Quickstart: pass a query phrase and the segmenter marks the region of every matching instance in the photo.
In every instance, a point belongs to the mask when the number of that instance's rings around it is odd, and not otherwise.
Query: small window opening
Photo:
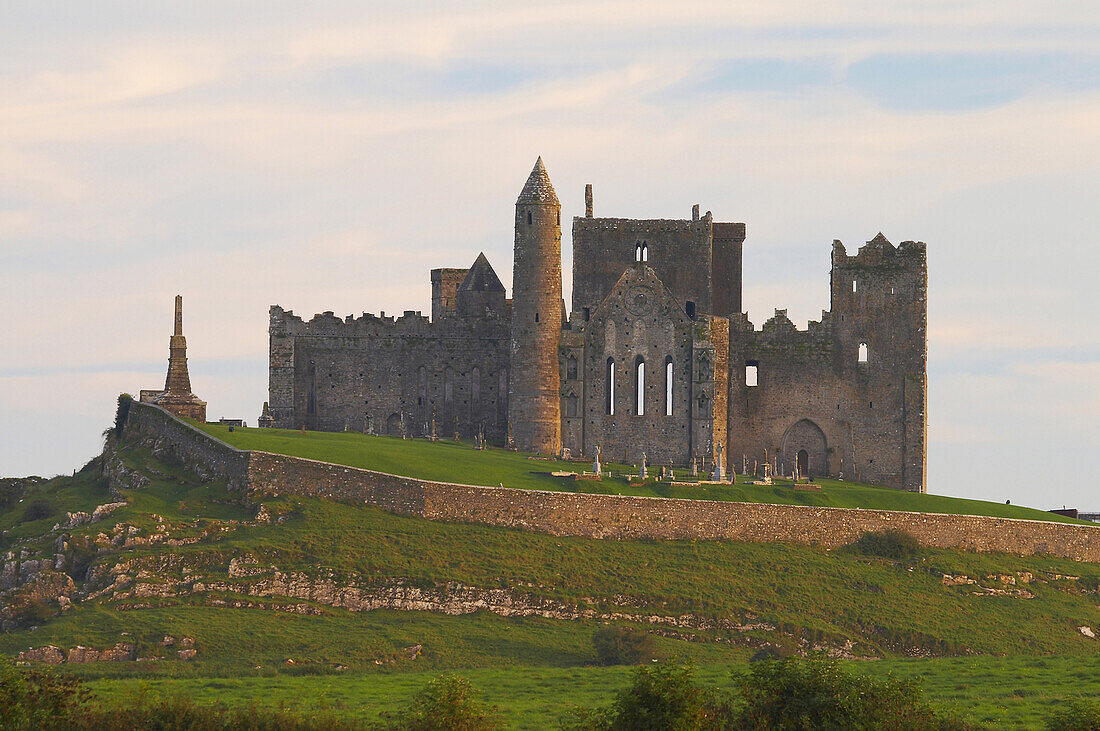
[[[556,217],[556,222],[560,227],[561,221],[560,210],[559,212],[558,210]]]
[[[871,402],[869,402],[869,409],[873,409],[873,401]]]
[[[858,281],[853,279],[852,284],[852,292],[854,293],[858,291]]]
[[[605,413],[608,415],[614,415],[615,401],[615,363],[613,358],[608,358],[606,365],[606,372],[605,377],[606,381],[605,388]]]
[[[532,212],[528,211],[527,214],[527,221],[528,225],[532,225],[533,221],[533,219]]]
[[[640,355],[636,360],[635,367],[635,414],[639,416],[643,416],[645,412],[644,403],[645,377],[645,361]]]
[[[695,319],[696,313],[695,301],[687,301],[685,306],[687,316],[692,319]]]
[[[665,364],[665,416],[673,416],[673,366],[672,357],[667,357]]]
[[[889,293],[890,295],[894,295],[895,293],[895,289],[892,285],[889,289]]]
[[[540,321],[539,313],[537,312],[536,311],[534,320],[536,323]]]
[[[866,342],[861,342],[858,347],[858,363],[867,363],[869,350]]]
[[[566,361],[567,365],[567,379],[576,379],[578,372],[578,362],[573,356],[569,356]]]
[[[745,374],[746,386],[754,387],[758,385],[758,362],[754,361],[746,361]]]
[[[586,322],[590,320],[591,311],[589,307],[584,307],[583,309],[583,313],[584,321],[587,321]]]

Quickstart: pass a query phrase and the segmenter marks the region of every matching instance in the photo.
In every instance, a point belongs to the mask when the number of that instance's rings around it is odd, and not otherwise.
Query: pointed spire
[[[560,205],[559,201],[542,160],[541,156],[539,156],[517,200],[517,204],[547,204]]]
[[[175,336],[183,336],[182,323],[182,295],[176,295],[175,300],[175,310],[174,333]]]
[[[505,289],[484,253],[481,252],[459,286],[460,291],[497,291],[504,292]]]
[[[175,297],[174,320],[174,332],[170,339],[170,355],[164,391],[153,398],[152,402],[179,416],[184,416],[205,422],[206,414],[206,403],[192,393],[188,370],[186,352],[186,340],[182,331],[182,296],[178,295]]]

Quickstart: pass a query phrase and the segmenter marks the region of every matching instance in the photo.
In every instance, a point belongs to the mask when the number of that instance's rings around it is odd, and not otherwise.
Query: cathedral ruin
[[[573,291],[568,311],[562,296],[561,206],[540,157],[516,201],[512,299],[483,253],[468,267],[431,270],[431,317],[409,310],[399,317],[315,315],[309,322],[276,305],[270,308],[269,425],[282,428],[362,431],[400,436],[479,435],[532,453],[591,456],[599,444],[605,461],[640,462],[643,450],[652,464],[724,461],[736,473],[766,461],[783,472],[838,476],[914,491],[926,491],[926,244],[909,241],[894,246],[880,233],[851,256],[840,241],[832,242],[831,308],[800,331],[780,309],[757,330],[742,311],[742,253],[746,224],[718,222],[695,207],[689,220],[594,218],[591,185],[586,188],[586,215],[573,218]]]

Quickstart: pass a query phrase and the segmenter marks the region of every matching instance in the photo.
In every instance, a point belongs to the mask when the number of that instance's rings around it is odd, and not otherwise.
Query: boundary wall
[[[867,531],[901,530],[927,547],[1021,554],[1048,554],[1079,561],[1100,562],[1100,526],[978,516],[591,494],[485,487],[428,481],[266,452],[237,450],[151,405],[134,403],[123,436],[154,441],[188,466],[222,479],[256,499],[266,495],[301,495],[379,507],[395,513],[436,520],[482,524],[551,534],[605,539],[722,540],[810,544],[830,548],[848,545]]]

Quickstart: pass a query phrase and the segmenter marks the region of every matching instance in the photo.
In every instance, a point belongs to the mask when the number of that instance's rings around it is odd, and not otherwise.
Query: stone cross
[[[719,440],[714,446],[715,456],[715,464],[713,474],[713,480],[717,482],[724,481],[724,474],[722,456],[722,444]]]
[[[602,467],[600,462],[601,448],[598,442],[595,447],[595,459],[593,465],[593,471],[596,476],[601,476]]]
[[[647,454],[643,450],[641,461],[639,473],[639,478],[643,480],[647,478]]]

